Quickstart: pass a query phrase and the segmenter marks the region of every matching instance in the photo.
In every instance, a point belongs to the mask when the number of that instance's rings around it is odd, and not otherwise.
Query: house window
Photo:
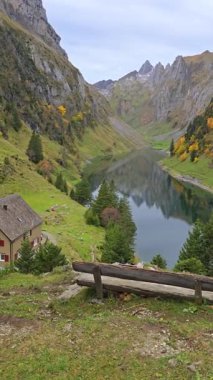
[[[0,247],[4,247],[4,240],[0,240]]]
[[[4,254],[0,254],[0,262],[9,262],[9,256]]]

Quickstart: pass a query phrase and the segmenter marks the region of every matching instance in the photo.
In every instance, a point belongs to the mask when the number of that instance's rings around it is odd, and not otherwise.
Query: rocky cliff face
[[[142,66],[139,71],[139,74],[144,75],[145,75],[151,72],[153,68],[153,67],[149,61],[147,59],[144,64]]]
[[[0,44],[1,48],[0,63],[0,114],[2,109],[10,110],[11,106],[17,110],[20,118],[33,128],[38,128],[60,142],[64,139],[63,135],[67,133],[67,126],[73,119],[72,128],[76,127],[80,136],[86,127],[95,125],[100,122],[106,122],[108,106],[106,100],[85,82],[80,72],[68,60],[66,55],[59,45],[60,38],[49,24],[41,0],[0,0],[0,9],[4,12],[0,12]],[[60,112],[57,108],[61,106],[65,108]],[[3,117],[10,118],[9,114]]]
[[[44,9],[42,4],[42,0],[0,0],[0,9],[4,12],[11,18],[21,24],[31,32],[35,33],[45,41],[49,45],[65,56],[67,55],[64,50],[60,46],[60,38],[53,28],[48,22],[45,9]]]
[[[168,64],[165,68],[160,62],[153,68],[148,61],[144,63],[138,73],[133,76],[131,81],[126,80],[127,76],[107,86],[107,81],[105,84],[104,92],[107,96],[115,110],[124,119],[135,127],[143,126],[152,122],[168,122],[177,127],[185,127],[189,121],[193,119],[197,113],[201,112],[208,104],[213,95],[213,53],[207,51],[199,55],[190,57],[178,56],[172,65]]]

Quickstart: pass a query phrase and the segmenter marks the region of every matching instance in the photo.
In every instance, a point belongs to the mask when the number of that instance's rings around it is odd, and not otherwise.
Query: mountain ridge
[[[102,82],[101,89],[99,83],[95,84],[96,88],[107,97],[115,111],[121,117],[132,126],[138,128],[145,126],[152,122],[171,122],[174,127],[183,128],[200,112],[207,106],[212,96],[213,80],[212,70],[213,66],[213,54],[209,50],[197,55],[185,57],[177,56],[172,65],[168,64],[164,67],[160,62],[153,68],[148,60],[144,63],[139,71],[134,71],[134,76],[130,73],[114,82],[109,85],[107,81]],[[147,65],[148,71],[146,69]]]

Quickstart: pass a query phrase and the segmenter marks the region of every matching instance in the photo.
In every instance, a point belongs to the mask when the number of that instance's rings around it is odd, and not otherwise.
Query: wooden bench
[[[97,296],[97,298],[103,298],[103,293],[104,289],[109,291],[133,293],[151,296],[174,297],[181,297],[189,299],[195,299],[197,304],[201,304],[204,298],[208,300],[208,301],[213,303],[213,278],[211,277],[181,273],[177,273],[142,269],[129,265],[116,265],[100,263],[80,262],[73,262],[73,269],[77,272],[88,274],[86,275],[80,275],[76,282],[80,285],[83,286],[95,287]]]

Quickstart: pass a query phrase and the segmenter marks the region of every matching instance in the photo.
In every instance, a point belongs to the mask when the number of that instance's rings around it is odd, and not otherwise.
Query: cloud
[[[43,0],[49,20],[53,26],[62,38],[62,46],[66,49],[72,63],[80,69],[87,80],[91,82],[109,78],[116,79],[135,69],[139,68],[147,58],[154,64],[160,61],[165,64],[174,60],[177,55],[193,55],[211,48],[213,37],[212,19],[213,9],[213,0],[108,0],[104,2],[97,0]]]

